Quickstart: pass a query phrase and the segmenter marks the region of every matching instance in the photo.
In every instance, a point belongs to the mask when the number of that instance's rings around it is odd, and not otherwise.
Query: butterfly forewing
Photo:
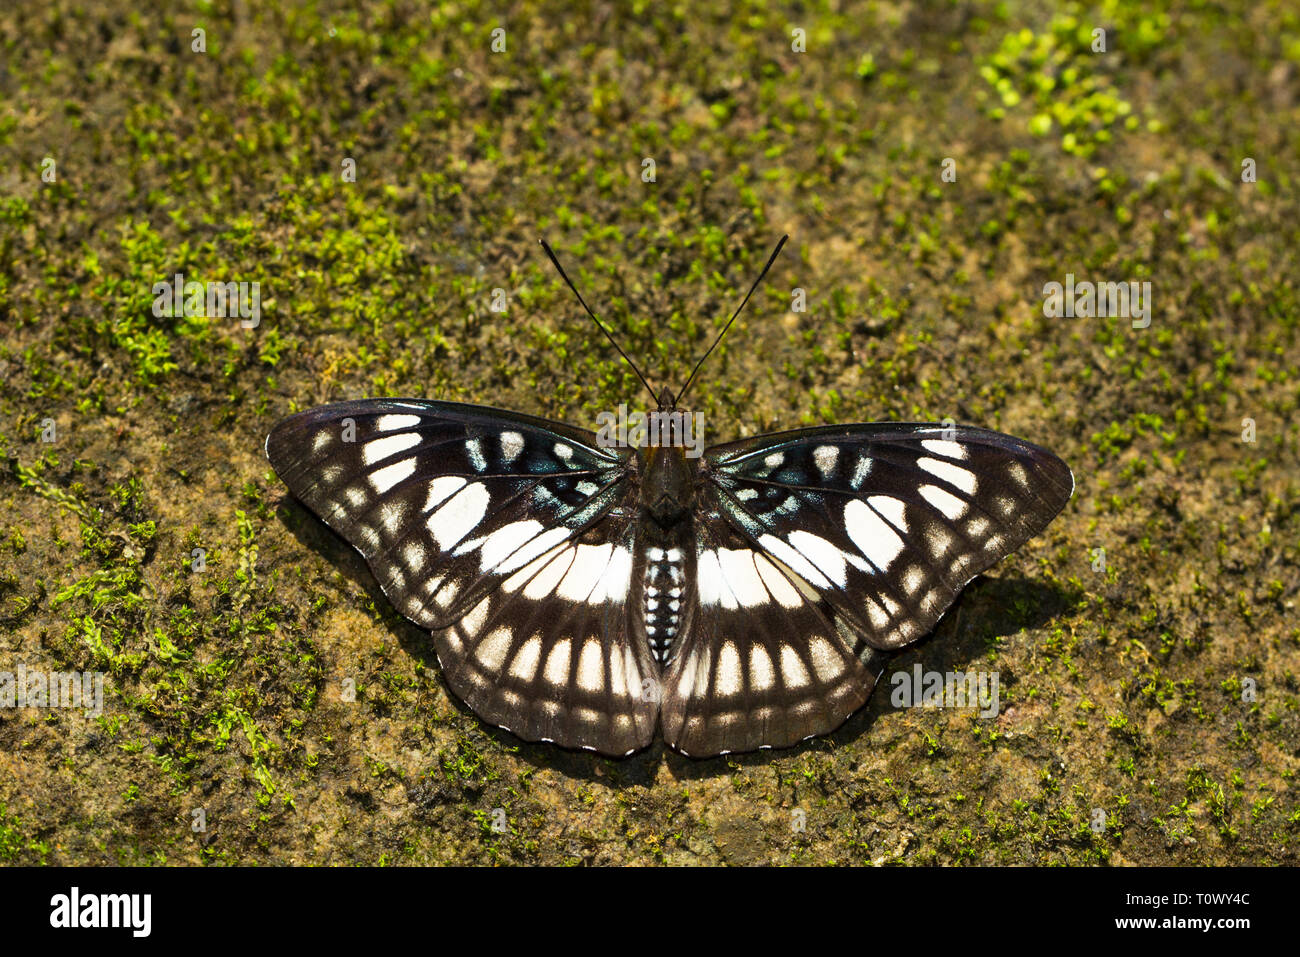
[[[906,424],[873,424],[800,430],[716,447],[706,452],[702,498],[755,547],[799,577],[848,622],[861,658],[871,649],[893,650],[929,632],[966,583],[1042,530],[1069,500],[1074,478],[1063,462],[1048,451],[1006,435],[977,428]]]
[[[636,457],[600,449],[590,433],[531,417],[460,404],[393,399],[336,403],[281,420],[268,438],[266,451],[273,468],[293,493],[364,556],[386,595],[411,620],[432,630],[448,683],[478,714],[525,737],[620,754],[650,742],[658,704],[643,691],[653,668],[644,649],[630,641],[627,604],[635,530]]]

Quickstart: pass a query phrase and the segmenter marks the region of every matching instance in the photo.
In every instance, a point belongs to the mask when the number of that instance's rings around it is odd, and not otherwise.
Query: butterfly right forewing
[[[706,452],[702,499],[766,555],[790,568],[853,625],[853,631],[871,648],[892,651],[928,633],[968,582],[1042,530],[1070,499],[1074,483],[1069,468],[1051,452],[1012,436],[973,427],[878,423],[799,430],[716,447]]]

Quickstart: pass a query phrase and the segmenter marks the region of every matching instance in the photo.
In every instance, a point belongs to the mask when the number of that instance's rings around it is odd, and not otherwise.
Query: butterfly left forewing
[[[385,399],[334,403],[281,419],[266,440],[267,457],[290,491],[365,557],[385,593],[407,617],[428,628],[446,627],[476,603],[477,598],[550,549],[567,542],[613,509],[626,509],[635,459],[597,449],[592,435],[560,424],[481,407],[415,400]]]

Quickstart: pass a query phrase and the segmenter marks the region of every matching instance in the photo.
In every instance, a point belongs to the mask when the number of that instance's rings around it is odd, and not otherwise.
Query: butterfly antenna
[[[674,407],[678,407],[682,398],[688,390],[700,368],[720,342],[745,306],[772,266],[788,238],[787,234],[781,237],[763,269],[744,298],[740,305],[709,348],[696,364],[689,378],[674,400]]]
[[[602,324],[587,304],[565,272],[548,243],[543,239],[539,239],[540,243],[553,264],[589,316],[635,373],[657,401],[653,388],[637,366],[622,349],[612,335]]]

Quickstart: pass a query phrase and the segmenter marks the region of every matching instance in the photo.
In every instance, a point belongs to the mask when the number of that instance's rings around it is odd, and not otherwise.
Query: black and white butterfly
[[[1073,475],[1050,451],[1007,435],[974,427],[881,423],[800,429],[714,446],[693,460],[678,446],[604,448],[593,433],[544,419],[480,406],[414,399],[372,399],[330,404],[278,422],[265,443],[269,462],[294,495],[363,555],[387,596],[404,616],[431,631],[445,680],[478,716],[521,737],[621,756],[649,746],[658,731],[669,746],[694,757],[786,746],[835,729],[866,702],[889,653],[928,634],[968,581],[1044,529],[1072,497]],[[663,390],[659,411],[671,411],[682,397]]]

